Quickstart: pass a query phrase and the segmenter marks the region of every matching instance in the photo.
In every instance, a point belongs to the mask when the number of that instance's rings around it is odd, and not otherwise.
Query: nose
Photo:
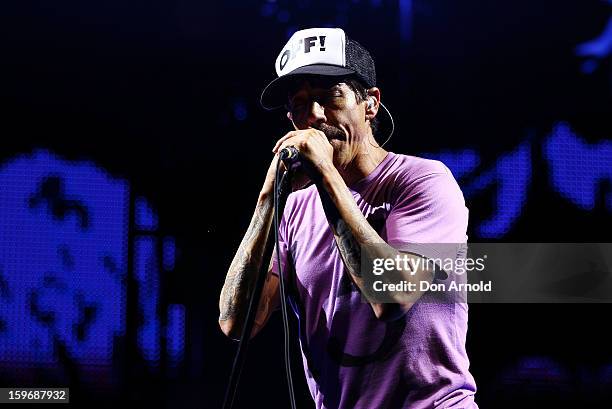
[[[307,126],[310,127],[322,123],[326,121],[325,111],[324,106],[317,101],[313,100],[310,105],[308,110],[307,117]]]

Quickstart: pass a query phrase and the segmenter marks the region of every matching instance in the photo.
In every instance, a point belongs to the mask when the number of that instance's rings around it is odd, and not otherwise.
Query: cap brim
[[[260,103],[265,109],[270,110],[276,109],[284,106],[287,102],[289,85],[293,83],[297,77],[305,75],[341,76],[356,74],[355,71],[347,68],[333,65],[319,64],[314,64],[298,68],[280,77],[275,79],[268,84],[263,91],[260,98]]]

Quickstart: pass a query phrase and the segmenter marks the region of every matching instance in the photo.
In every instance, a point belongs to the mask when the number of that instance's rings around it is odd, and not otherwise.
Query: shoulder
[[[391,221],[388,225],[388,236],[390,241],[399,242],[410,240],[417,242],[460,243],[466,240],[466,233],[469,215],[462,192],[448,167],[439,161],[404,155],[397,155],[399,163],[395,174],[394,193],[392,200]]]
[[[415,156],[392,153],[389,153],[393,155],[391,167],[391,172],[394,182],[396,193],[399,194],[408,192],[417,193],[424,190],[446,190],[450,188],[453,190],[458,190],[458,186],[451,172],[445,164],[441,161],[423,158]]]
[[[445,164],[438,160],[428,159],[415,156],[394,153],[390,152],[392,156],[393,167],[396,171],[397,175],[410,181],[414,180],[434,174],[442,174],[446,175],[450,174],[450,171]]]

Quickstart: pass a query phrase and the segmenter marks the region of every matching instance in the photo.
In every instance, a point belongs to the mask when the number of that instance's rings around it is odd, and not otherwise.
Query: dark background
[[[383,101],[394,114],[397,128],[388,148],[394,152],[414,155],[445,150],[477,149],[482,160],[478,172],[494,165],[499,156],[526,140],[533,142],[531,186],[520,218],[498,240],[513,242],[609,241],[610,213],[603,200],[610,191],[610,181],[601,184],[594,210],[579,209],[549,186],[547,166],[538,147],[557,121],[566,121],[587,143],[608,140],[612,131],[610,59],[601,59],[593,73],[585,73],[574,47],[600,34],[612,12],[610,4],[598,1],[412,1],[411,26],[401,25],[399,1],[206,2],[202,1],[68,1],[6,2],[0,6],[0,95],[4,104],[0,118],[0,161],[43,147],[67,159],[90,159],[113,175],[128,180],[133,191],[148,198],[159,215],[160,229],[176,238],[178,253],[176,269],[164,288],[169,299],[187,305],[186,356],[177,373],[150,372],[144,365],[126,369],[129,386],[101,392],[94,387],[72,385],[75,405],[103,406],[122,401],[158,407],[220,407],[236,344],[225,338],[217,327],[218,297],[225,272],[249,222],[271,155],[272,144],[291,128],[283,112],[266,112],[257,105],[260,91],[274,76],[274,60],[293,29],[338,24],[374,54]],[[612,360],[609,304],[500,304],[471,306],[467,348],[478,387],[477,401],[482,408],[519,407],[608,407],[612,388]],[[282,333],[278,313],[251,346],[236,407],[288,407],[282,357]],[[478,240],[473,224],[493,212],[495,184],[476,198],[467,198],[471,222],[470,238]],[[301,369],[298,346],[293,347],[300,408],[312,407]],[[19,379],[4,376],[0,386],[30,386]]]

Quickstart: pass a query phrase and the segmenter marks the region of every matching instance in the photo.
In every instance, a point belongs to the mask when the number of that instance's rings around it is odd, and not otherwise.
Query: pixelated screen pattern
[[[159,340],[160,332],[160,324],[156,312],[158,308],[159,298],[159,272],[157,268],[156,241],[155,237],[136,237],[135,256],[136,261],[135,264],[136,278],[139,283],[139,299],[142,301],[140,305],[143,322],[138,331],[138,344],[143,353],[146,360],[152,363],[159,362],[160,356],[160,344]]]
[[[65,161],[46,151],[37,151],[30,155],[18,156],[0,166],[0,361],[3,367],[54,366],[58,364],[58,351],[63,351],[71,361],[83,366],[112,365],[115,338],[126,334],[126,293],[129,205],[130,188],[126,181],[112,177],[93,163]],[[134,274],[139,290],[139,310],[143,319],[137,333],[137,342],[144,359],[152,365],[159,365],[161,331],[160,318],[156,313],[159,301],[159,257],[153,236],[138,236],[134,248]],[[172,305],[166,312],[169,324],[165,334],[171,363],[178,364],[183,357],[185,308],[181,305]],[[137,227],[150,232],[157,228],[157,216],[143,197],[135,200],[135,216]],[[163,265],[167,271],[174,267],[174,239],[165,237]]]
[[[514,149],[501,155],[496,161],[494,165],[484,169],[480,169],[480,155],[476,150],[468,149],[455,152],[426,153],[421,156],[444,162],[458,181],[466,199],[477,200],[481,198],[485,189],[495,185],[494,211],[487,219],[478,222],[476,229],[476,238],[502,238],[512,227],[520,217],[527,201],[532,174],[532,141],[523,141]],[[588,143],[579,135],[572,131],[570,125],[565,122],[557,122],[543,140],[541,148],[548,167],[550,189],[557,192],[565,199],[575,206],[588,211],[595,209],[599,198],[603,193],[602,184],[612,182],[612,144],[609,140],[596,143]],[[612,194],[608,193],[602,204],[608,211],[612,211]]]
[[[572,131],[568,124],[563,122],[556,124],[549,138],[545,141],[543,149],[549,165],[549,173],[552,186],[565,198],[576,206],[589,211],[594,210],[600,195],[601,185],[612,181],[612,141],[604,141],[594,144],[588,144]],[[607,197],[603,198],[604,205],[608,210],[612,210],[612,193],[608,192]]]

